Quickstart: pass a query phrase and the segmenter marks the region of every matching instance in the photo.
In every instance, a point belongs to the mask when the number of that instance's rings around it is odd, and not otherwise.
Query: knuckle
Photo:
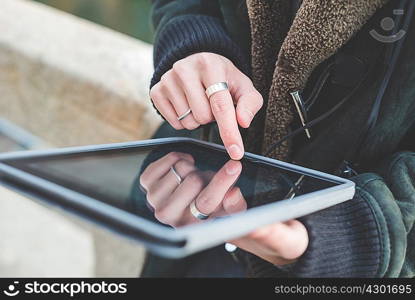
[[[205,125],[211,122],[212,120],[211,116],[207,114],[202,114],[197,115],[194,115],[195,120],[200,124],[203,125]]]
[[[164,209],[156,209],[154,215],[159,221],[165,224],[171,225],[170,224],[170,220],[171,222],[168,212]]]
[[[180,130],[184,128],[179,124],[174,122],[174,123],[169,124],[176,130]]]
[[[194,162],[194,160],[193,156],[187,153],[183,153],[183,157],[189,162]]]
[[[160,94],[159,87],[160,89],[160,84],[156,84],[158,85],[153,86],[151,89],[149,94],[151,99],[154,101],[157,101],[157,97],[158,99]]]
[[[237,71],[241,73],[244,74],[240,71],[238,70],[240,69],[237,69],[231,60],[224,56],[219,55],[218,57],[228,66],[226,67],[232,68],[236,68]]]
[[[205,195],[201,195],[197,200],[197,205],[198,209],[203,211],[204,210],[210,210],[210,209],[212,205],[212,199],[208,197]]]
[[[200,127],[200,124],[194,124],[190,129],[190,130],[194,130]]]
[[[195,122],[187,121],[183,121],[184,124],[182,125],[188,130],[193,130],[197,129],[200,125]]]
[[[222,129],[220,132],[220,133],[222,140],[227,141],[233,138],[234,136],[233,132],[231,130],[227,129]]]
[[[163,82],[170,81],[172,76],[172,72],[170,71],[168,71],[162,75],[160,81]]]
[[[169,152],[171,153],[167,154],[168,158],[172,160],[178,160],[180,157],[180,153],[178,152]]]
[[[146,190],[148,187],[148,180],[147,176],[143,173],[140,177],[139,181],[141,186],[145,188]]]
[[[191,161],[192,162],[194,162],[194,160],[192,156],[190,154],[186,153],[179,153],[181,159],[182,160],[178,161],[178,164],[192,165]]]
[[[203,183],[203,179],[198,173],[194,172],[191,172],[186,178],[186,179],[189,183],[190,184],[197,186],[203,186],[204,182]]]
[[[228,102],[227,98],[223,95],[224,94],[220,92],[212,96],[211,103],[212,111],[215,113],[223,113],[229,111],[231,107]]]
[[[179,60],[173,64],[172,69],[176,74],[180,76],[185,71],[186,67],[186,61],[184,60]]]
[[[226,62],[222,59],[220,59],[220,56],[216,54],[204,52],[203,53],[199,53],[196,58],[196,62],[200,69],[206,71],[212,70],[218,71],[225,72],[226,68]]]
[[[155,200],[154,197],[154,194],[151,190],[147,192],[146,198],[147,202],[151,203],[151,204],[153,207],[155,202],[153,201]],[[155,209],[157,209],[156,206]]]
[[[197,56],[197,62],[200,66],[205,68],[211,65],[212,61],[212,56],[208,53],[202,52],[204,53],[199,53]]]
[[[169,124],[176,130],[180,130],[184,128],[180,122],[181,121],[178,121],[173,115],[170,119]]]
[[[175,164],[175,169],[176,167],[177,171],[181,172],[181,174],[184,173],[193,167],[193,164],[187,159],[189,158],[185,158],[179,161]]]
[[[167,95],[169,89],[170,83],[169,81],[163,80],[161,82],[160,80],[159,90],[159,94],[162,95]]]

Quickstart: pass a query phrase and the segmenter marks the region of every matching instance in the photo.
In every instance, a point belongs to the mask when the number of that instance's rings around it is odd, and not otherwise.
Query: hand
[[[190,204],[194,201],[197,208],[201,213],[208,215],[212,218],[232,214],[246,209],[246,202],[239,188],[234,186],[241,173],[242,166],[239,161],[229,161],[216,173],[209,171],[202,172],[195,167],[193,158],[190,154],[172,152],[149,165],[142,174],[140,178],[140,184],[146,191],[147,200],[154,209],[155,217],[162,223],[177,227],[199,222],[201,221],[193,216],[190,211]],[[171,170],[172,165],[183,181],[179,184],[175,175]]]
[[[304,225],[300,222],[296,220],[293,220],[282,223],[278,223],[269,225],[256,230],[249,234],[241,238],[231,241],[231,243],[240,248],[252,253],[257,256],[275,265],[283,265],[295,262],[307,249],[309,240],[307,231]]]
[[[150,90],[150,96],[155,106],[168,122],[177,130],[184,129],[193,130],[201,125],[216,121],[218,125],[221,138],[231,158],[237,160],[243,158],[244,148],[238,125],[244,128],[248,128],[252,120],[263,104],[262,96],[254,87],[251,80],[234,66],[230,60],[220,55],[209,53],[197,53],[175,63],[172,69],[165,73],[157,84]],[[208,99],[205,93],[206,88],[218,82],[227,82],[229,90],[216,93]],[[182,120],[178,121],[177,117],[182,115],[190,108],[192,113]]]
[[[195,167],[194,160],[191,155],[177,152],[172,152],[149,165],[142,174],[140,178],[140,183],[147,193],[147,200],[154,209],[155,217],[161,222],[176,227],[201,222],[190,213],[190,205],[194,200],[199,211],[213,218],[241,212],[247,209],[247,204],[239,188],[234,186],[241,173],[241,163],[237,161],[229,161],[216,173],[210,171],[202,172]],[[308,233],[303,224],[296,220],[292,220],[282,223],[277,223],[262,227],[245,236],[229,242],[275,265],[281,265],[292,263],[304,253],[308,245]],[[170,169],[172,165],[183,180],[180,186],[175,176]]]

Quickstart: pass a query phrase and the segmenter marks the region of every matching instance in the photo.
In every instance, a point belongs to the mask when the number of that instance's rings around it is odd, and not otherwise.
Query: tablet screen
[[[223,217],[236,213],[244,212],[249,208],[277,201],[291,199],[297,196],[335,186],[342,183],[324,179],[294,171],[254,158],[246,157],[239,161],[232,161],[223,150],[192,142],[179,142],[174,143],[101,150],[67,154],[60,154],[31,158],[25,158],[3,161],[7,164],[72,190],[166,226],[178,227]]]

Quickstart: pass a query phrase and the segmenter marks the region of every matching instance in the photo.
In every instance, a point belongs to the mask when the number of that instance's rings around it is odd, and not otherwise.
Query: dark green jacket
[[[407,33],[403,50],[381,105],[376,125],[366,136],[361,134],[370,114],[388,63],[387,57],[389,45],[374,40],[370,33],[374,29],[380,31],[381,20],[391,13],[399,1],[392,1],[379,11],[350,42],[315,70],[303,92],[305,98],[310,96],[327,66],[331,66],[330,76],[318,94],[317,100],[310,112],[310,118],[314,119],[332,108],[349,94],[356,81],[361,81],[360,87],[345,104],[332,115],[313,128],[313,141],[307,141],[300,135],[295,138],[293,162],[325,172],[336,173],[343,160],[352,160],[360,173],[352,179],[357,183],[356,197],[371,215],[376,234],[376,248],[380,255],[374,273],[369,276],[384,277],[415,277],[415,234],[413,226],[415,219],[415,153],[415,123],[415,24],[413,20]],[[159,0],[154,2],[153,18],[156,30],[155,51],[155,73],[152,82],[153,86],[175,61],[197,52],[209,51],[228,56],[243,72],[250,74],[250,30],[245,1],[239,0],[218,1],[188,0],[175,1]],[[207,26],[213,29],[195,45],[190,42],[176,43],[174,47],[169,44],[167,37],[179,27],[184,38],[197,36]],[[327,240],[317,238],[311,242],[310,251],[305,256],[317,253],[321,250],[312,250],[317,242],[323,247]],[[210,139],[219,143],[218,136],[213,135]],[[340,272],[329,276],[345,276]],[[317,274],[305,272],[306,276]],[[352,260],[354,254],[351,249],[350,255]],[[293,128],[297,128],[299,124],[293,124]],[[228,46],[222,46],[225,40]],[[316,276],[325,276],[319,272]]]

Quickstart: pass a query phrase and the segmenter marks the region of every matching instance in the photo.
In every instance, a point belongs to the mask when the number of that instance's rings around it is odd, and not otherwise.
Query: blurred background
[[[153,39],[153,33],[151,29],[150,14],[151,0],[34,0],[46,4],[64,11],[113,29],[131,36],[146,42],[151,43]]]
[[[153,34],[150,23],[150,0],[1,0],[0,17],[0,100],[0,153],[72,146],[130,141],[150,138],[161,122],[151,105],[148,96],[148,87],[152,72],[152,46]],[[145,252],[138,245],[38,203],[0,186],[0,277],[97,277],[138,277]]]

